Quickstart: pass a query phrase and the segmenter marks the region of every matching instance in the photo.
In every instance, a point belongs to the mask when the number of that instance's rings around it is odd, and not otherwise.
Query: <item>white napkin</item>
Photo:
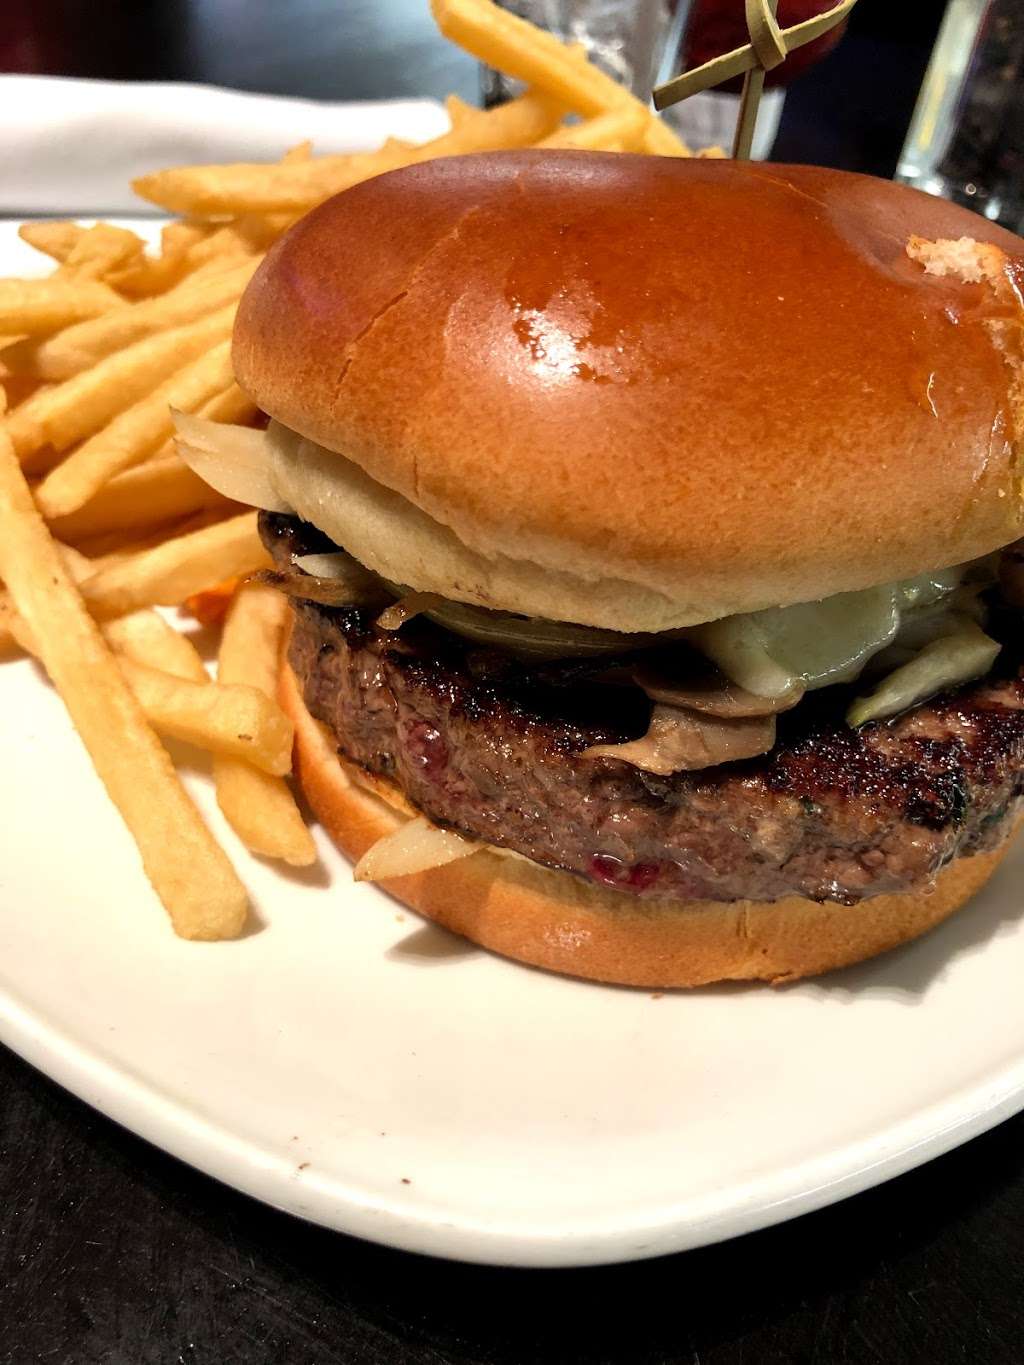
[[[135,197],[129,188],[131,178],[162,167],[189,163],[276,159],[297,142],[312,139],[315,154],[373,149],[389,136],[420,142],[448,130],[448,119],[441,105],[431,100],[399,100],[333,103],[240,93],[201,85],[93,81],[31,76],[0,76],[0,215],[154,213],[156,209]]]

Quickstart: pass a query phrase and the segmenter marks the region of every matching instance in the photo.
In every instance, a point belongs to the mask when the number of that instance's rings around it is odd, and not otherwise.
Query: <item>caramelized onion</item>
[[[433,609],[439,604],[444,604],[444,599],[437,594],[426,592],[410,592],[386,608],[375,621],[379,628],[389,632],[398,631],[408,620]]]
[[[520,657],[541,659],[584,658],[628,652],[663,642],[674,634],[661,635],[624,633],[570,623],[515,615],[442,598],[425,613],[436,623],[477,643],[505,650]]]
[[[369,573],[344,551],[333,551],[290,556],[292,564],[304,573],[317,578],[325,578],[337,581],[347,581],[356,572]]]
[[[352,596],[343,585],[333,580],[316,578],[304,573],[273,570],[260,570],[252,576],[254,581],[276,589],[288,596],[326,606],[342,606],[352,604]]]
[[[788,692],[771,697],[757,695],[732,682],[721,673],[707,672],[677,680],[646,665],[633,669],[632,678],[653,702],[726,719],[737,719],[770,715],[790,709],[803,697],[803,688],[795,687]]]
[[[618,759],[642,770],[664,776],[681,771],[694,771],[766,753],[774,746],[776,727],[774,715],[731,718],[711,717],[670,705],[655,704],[647,733],[640,739],[617,745],[595,745],[584,751],[583,757],[602,757]]]
[[[798,686],[809,690],[855,679],[869,658],[892,642],[899,625],[898,585],[886,585],[862,591],[838,594],[825,600],[731,616],[693,628],[691,638],[698,648],[736,683],[759,696],[784,696]]]
[[[354,870],[354,878],[358,881],[375,881],[414,874],[458,860],[477,851],[479,845],[451,831],[438,828],[423,816],[418,816],[404,824],[397,830],[379,840],[362,855]]]
[[[297,567],[290,570],[262,570],[253,576],[257,581],[276,588],[288,596],[326,606],[363,606],[372,608],[382,606],[390,599],[390,595],[377,577],[346,555],[342,556],[348,563],[342,572],[340,567],[329,575],[309,573],[302,568],[300,562],[321,559],[334,559],[335,556],[311,556],[301,556],[295,562]]]
[[[311,577],[321,584],[335,584],[346,594],[344,601],[351,604],[372,606],[388,600],[391,595],[388,589],[377,576],[344,551],[331,553],[311,554],[294,557],[292,563],[305,575]]]
[[[276,513],[289,513],[293,510],[278,494],[272,475],[270,452],[265,431],[216,422],[174,410],[173,417],[177,433],[176,448],[190,468],[215,490],[236,501]]]
[[[848,710],[846,720],[852,726],[857,727],[870,721],[889,718],[907,710],[939,692],[964,683],[987,673],[1000,651],[1001,645],[984,633],[974,621],[964,618],[955,631],[926,645],[915,657],[883,678],[871,694],[857,699]]]

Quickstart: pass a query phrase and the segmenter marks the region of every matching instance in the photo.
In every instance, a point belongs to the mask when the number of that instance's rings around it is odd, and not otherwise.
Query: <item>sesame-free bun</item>
[[[1009,839],[995,852],[957,858],[940,872],[934,885],[913,893],[877,896],[850,907],[792,897],[773,902],[644,901],[485,847],[465,858],[421,873],[382,881],[381,886],[412,909],[493,952],[539,967],[597,981],[645,987],[693,987],[725,980],[786,982],[861,961],[920,936],[956,911],[989,880],[1010,845]],[[279,697],[295,724],[295,773],[313,811],[336,844],[353,860],[409,818],[410,810],[398,788],[340,761],[328,734],[308,712],[291,668],[283,665]]]
[[[1024,270],[1024,242],[965,209],[890,182],[814,167],[579,152],[520,151],[433,161],[366,181],[320,206],[276,244],[241,299],[233,355],[239,383],[275,419],[336,455],[320,453],[315,493],[291,477],[294,507],[387,577],[485,605],[626,630],[657,630],[863,587],[978,557],[1021,535],[1021,312],[1011,273]],[[358,480],[384,500],[368,550],[351,544],[365,520],[348,491]]]

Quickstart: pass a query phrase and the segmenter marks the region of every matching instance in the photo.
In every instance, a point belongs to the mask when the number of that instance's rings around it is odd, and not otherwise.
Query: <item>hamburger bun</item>
[[[489,848],[425,872],[380,882],[384,889],[418,913],[494,952],[547,970],[609,983],[657,988],[694,987],[721,981],[767,980],[778,984],[853,964],[918,937],[955,912],[989,880],[1011,844],[1009,839],[996,851],[956,859],[939,873],[933,884],[911,894],[879,895],[852,907],[791,897],[773,902],[643,901]],[[397,829],[411,813],[399,789],[340,760],[326,730],[308,712],[292,669],[283,665],[279,698],[295,725],[295,773],[313,811],[338,847],[355,862],[377,841]]]
[[[386,577],[483,605],[630,631],[658,630],[857,589],[979,557],[1017,538],[1024,528],[1018,488],[1022,432],[1019,304],[1007,271],[1024,261],[1022,241],[965,209],[899,185],[823,168],[576,152],[523,151],[434,161],[372,179],[323,204],[275,245],[244,295],[236,322],[233,359],[240,384],[272,417],[327,451],[299,444],[289,487],[295,509]],[[373,543],[361,550],[353,543],[374,505]]]

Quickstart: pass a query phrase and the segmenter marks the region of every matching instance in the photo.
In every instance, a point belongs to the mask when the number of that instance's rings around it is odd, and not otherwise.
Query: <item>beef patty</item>
[[[331,729],[344,758],[398,785],[412,804],[440,824],[599,884],[644,896],[689,899],[770,901],[789,895],[844,902],[925,885],[950,859],[992,848],[1008,835],[1024,791],[1024,681],[1013,649],[1005,648],[995,672],[978,683],[938,697],[891,722],[850,729],[841,719],[849,695],[836,688],[813,694],[780,720],[778,743],[765,757],[659,778],[616,759],[581,757],[587,746],[636,738],[645,731],[651,706],[640,689],[597,683],[578,664],[527,664],[497,650],[481,648],[419,617],[397,633],[378,630],[371,611],[295,600],[290,660],[311,714]],[[290,567],[290,556],[333,548],[317,530],[292,518],[263,513],[262,538],[281,567]]]

